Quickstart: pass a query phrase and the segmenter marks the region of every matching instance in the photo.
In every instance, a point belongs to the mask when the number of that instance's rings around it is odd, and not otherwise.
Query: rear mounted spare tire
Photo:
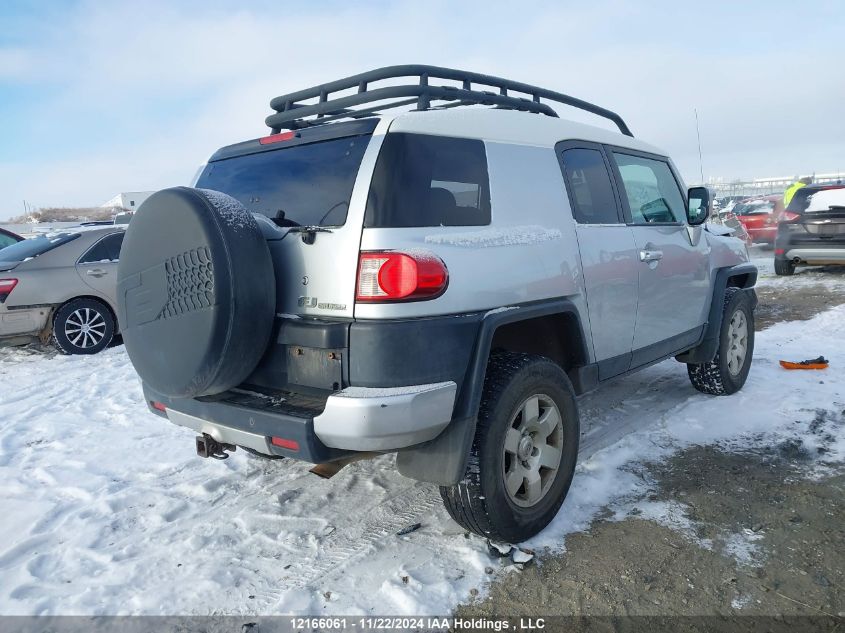
[[[275,278],[269,249],[255,218],[234,198],[216,191],[179,187],[158,191],[143,203],[127,229],[118,269],[118,315],[125,346],[133,365],[145,383],[164,396],[188,398],[219,393],[242,383],[256,367],[268,344],[275,312]]]

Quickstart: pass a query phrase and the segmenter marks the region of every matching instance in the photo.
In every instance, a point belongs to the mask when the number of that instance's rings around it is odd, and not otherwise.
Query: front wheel
[[[513,353],[494,353],[489,362],[475,436],[465,477],[456,485],[439,488],[450,516],[466,529],[495,541],[520,542],[540,532],[556,515],[571,484],[577,459],[579,436],[579,421],[574,392],[567,376],[557,364],[544,357]]]
[[[754,345],[754,316],[750,293],[738,288],[726,288],[718,351],[714,359],[708,363],[688,364],[688,375],[693,386],[699,391],[713,395],[730,395],[740,390],[746,381],[752,361]]]
[[[95,354],[106,348],[113,338],[115,326],[115,322],[109,309],[99,301],[91,299],[75,299],[62,306],[56,313],[53,324],[53,334],[54,342],[58,350],[65,354]]]

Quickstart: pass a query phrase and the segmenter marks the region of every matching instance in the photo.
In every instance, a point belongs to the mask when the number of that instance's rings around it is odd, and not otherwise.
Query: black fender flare
[[[714,274],[711,300],[708,317],[702,337],[698,345],[675,357],[679,362],[691,364],[700,364],[712,361],[718,350],[724,299],[726,289],[729,285],[733,285],[752,293],[752,306],[755,307],[757,302],[756,295],[753,289],[756,283],[758,271],[755,265],[749,262],[717,269]],[[742,280],[740,284],[728,284],[731,279]]]
[[[586,340],[578,309],[569,299],[559,298],[487,312],[481,321],[470,363],[457,396],[452,420],[445,430],[433,440],[397,451],[397,467],[402,476],[446,486],[458,483],[464,476],[468,458],[475,431],[477,415],[480,405],[491,346],[496,330],[503,325],[540,317],[558,314],[570,314],[575,317],[581,331],[580,344],[586,347]],[[584,349],[585,358],[589,357]]]

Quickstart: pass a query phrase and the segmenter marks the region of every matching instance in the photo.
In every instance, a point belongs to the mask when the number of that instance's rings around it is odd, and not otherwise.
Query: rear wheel
[[[75,299],[62,306],[56,313],[53,325],[53,334],[54,342],[58,350],[66,354],[95,354],[106,348],[113,338],[115,322],[109,309],[102,302],[92,299]]]
[[[470,531],[497,541],[518,542],[531,537],[547,526],[557,513],[571,484],[578,452],[579,424],[574,393],[567,376],[558,365],[544,357],[511,353],[496,353],[491,358],[487,371],[483,397],[466,475],[460,484],[439,488],[445,505],[454,520]]]
[[[701,392],[713,395],[730,395],[740,390],[746,381],[752,361],[754,344],[754,318],[751,300],[748,293],[738,288],[726,288],[718,351],[714,359],[708,363],[688,364],[688,375],[693,386]]]
[[[796,266],[794,262],[790,260],[774,259],[774,267],[776,275],[783,276],[790,276],[794,274]]]

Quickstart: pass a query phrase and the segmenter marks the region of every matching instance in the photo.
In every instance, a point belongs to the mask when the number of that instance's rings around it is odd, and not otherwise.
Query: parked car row
[[[24,240],[20,238],[0,249],[0,340],[13,343],[39,339],[44,342],[52,338],[59,351],[70,354],[94,354],[107,347],[119,330],[116,318],[116,270],[126,226],[110,224],[77,227]]]

